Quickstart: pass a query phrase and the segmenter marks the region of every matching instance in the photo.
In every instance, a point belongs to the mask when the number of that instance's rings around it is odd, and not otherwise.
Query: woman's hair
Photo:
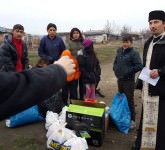
[[[84,38],[83,37],[81,31],[77,28],[72,28],[70,32],[70,40],[73,40],[73,32],[75,31],[79,32],[80,35],[79,40],[82,42]]]
[[[84,49],[91,59],[91,62],[93,62],[97,60],[98,60],[96,53],[94,50],[94,48],[93,44],[88,48],[86,48]]]

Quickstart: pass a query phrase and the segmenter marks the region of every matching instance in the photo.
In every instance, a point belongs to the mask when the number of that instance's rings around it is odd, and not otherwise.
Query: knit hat
[[[161,10],[153,10],[155,11],[151,11],[149,14],[149,16],[148,21],[153,20],[153,19],[165,21],[165,12]]]
[[[129,35],[125,35],[124,37],[123,35],[122,41],[125,42],[129,41],[132,42],[133,40],[131,36]]]
[[[83,44],[84,48],[89,48],[93,43],[93,41],[89,38],[85,38],[83,41],[82,46]]]

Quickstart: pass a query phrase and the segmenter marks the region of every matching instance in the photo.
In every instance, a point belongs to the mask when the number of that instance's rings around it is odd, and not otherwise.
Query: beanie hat
[[[151,11],[149,14],[149,16],[148,21],[153,20],[153,19],[165,21],[165,12],[161,10],[153,10],[155,11]]]
[[[133,41],[132,36],[128,35],[125,35],[122,39],[123,42],[127,42],[128,41],[132,42]]]
[[[85,38],[83,41],[82,46],[83,44],[84,48],[89,48],[93,43],[93,41],[89,38]]]

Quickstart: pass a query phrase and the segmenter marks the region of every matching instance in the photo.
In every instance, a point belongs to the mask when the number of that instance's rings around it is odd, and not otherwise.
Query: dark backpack
[[[46,116],[46,112],[49,111],[53,111],[55,113],[59,113],[63,110],[62,109],[65,105],[62,98],[62,92],[60,91],[58,92],[48,99],[39,104],[38,105],[40,114],[45,118]]]

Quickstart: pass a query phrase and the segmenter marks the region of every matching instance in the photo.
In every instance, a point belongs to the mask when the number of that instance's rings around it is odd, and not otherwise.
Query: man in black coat
[[[0,72],[0,120],[2,120],[21,111],[30,107],[50,97],[56,92],[64,86],[66,82],[67,74],[69,75],[75,72],[73,61],[66,56],[64,56],[53,64],[48,66],[44,68],[38,68],[21,72],[18,73],[14,72],[9,73],[5,72]]]
[[[150,11],[148,22],[149,20],[149,25],[151,32],[153,36],[149,38],[146,42],[144,46],[143,57],[143,66],[148,68],[151,70],[150,74],[150,78],[156,79],[154,78],[160,77],[160,78],[157,83],[156,86],[151,85],[146,82],[143,82],[141,89],[143,89],[143,110],[140,125],[137,139],[135,145],[134,150],[152,149],[155,150],[165,150],[165,121],[164,117],[165,111],[165,12],[161,10]]]

